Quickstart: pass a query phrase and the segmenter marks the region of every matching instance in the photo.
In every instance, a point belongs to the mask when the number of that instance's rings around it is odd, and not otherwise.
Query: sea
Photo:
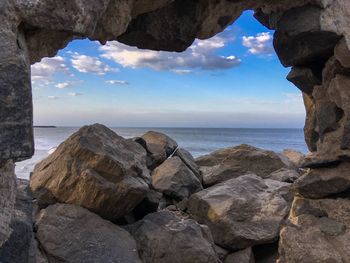
[[[234,146],[241,144],[249,144],[261,148],[281,152],[285,149],[291,149],[306,153],[308,152],[304,139],[303,129],[269,129],[263,128],[259,129],[251,128],[111,128],[119,135],[125,138],[131,138],[141,136],[148,131],[152,130],[164,133],[176,140],[179,146],[188,150],[195,157],[201,156],[222,148]],[[55,151],[58,145],[79,129],[78,127],[58,127],[54,128],[34,128],[35,154],[31,159],[16,163],[16,173],[18,178],[29,179],[30,173],[33,171],[34,165]]]

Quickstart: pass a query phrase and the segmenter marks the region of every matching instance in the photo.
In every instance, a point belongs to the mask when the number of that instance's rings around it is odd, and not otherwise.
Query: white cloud
[[[55,100],[61,98],[57,96],[48,96],[48,100],[49,99]]]
[[[43,85],[47,85],[51,83],[52,83],[54,74],[60,72],[67,73],[65,74],[71,75],[71,74],[67,65],[64,58],[60,56],[56,56],[58,57],[48,58],[43,58],[41,62],[32,65],[31,69],[31,73],[32,79],[34,83],[39,83]]]
[[[74,96],[73,97],[77,96],[81,96],[84,94],[75,92],[71,92],[67,94],[70,96]]]
[[[190,73],[191,69],[213,70],[226,69],[238,66],[241,60],[234,56],[221,56],[216,54],[217,51],[234,40],[229,31],[228,31],[207,40],[196,40],[192,46],[182,53],[159,51],[142,50],[134,47],[130,47],[115,41],[109,42],[104,46],[99,47],[103,58],[110,59],[123,66],[133,68],[148,67],[157,70],[169,70],[179,74]]]
[[[242,41],[243,46],[247,47],[249,52],[250,53],[256,55],[270,55],[274,54],[273,43],[272,45],[273,37],[270,33],[271,32],[264,32],[262,33],[258,33],[257,35],[253,36],[243,36]]]
[[[77,53],[73,53],[71,61],[73,67],[80,72],[85,73],[93,73],[99,75],[104,75],[109,72],[114,72],[118,71],[118,69],[112,68],[98,59],[98,58],[85,55],[81,55]]]
[[[184,75],[192,73],[192,70],[186,69],[176,69],[172,70],[173,72],[180,75]]]
[[[128,85],[129,83],[127,81],[123,80],[107,80],[105,81],[107,84],[116,85]]]

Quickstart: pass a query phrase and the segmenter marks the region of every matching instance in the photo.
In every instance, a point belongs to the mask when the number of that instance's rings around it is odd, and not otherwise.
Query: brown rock
[[[58,147],[56,151],[40,163],[36,165],[30,182],[31,189],[40,203],[49,203],[56,200],[60,202],[80,205],[98,214],[107,219],[114,220],[119,218],[131,212],[135,206],[139,204],[145,196],[148,190],[149,172],[146,166],[146,152],[139,144],[126,140],[119,136],[109,129],[99,124],[90,126],[86,126],[82,128]],[[49,202],[44,202],[48,196],[50,198]]]
[[[349,175],[350,163],[348,162],[343,162],[336,166],[327,167],[323,168],[317,168],[311,169],[305,174],[295,181],[294,186],[295,191],[301,195],[307,198],[320,198],[339,193],[346,191],[350,188],[350,179]]]
[[[121,263],[119,262],[141,263],[138,254],[135,241],[127,231],[105,220],[83,208],[74,205],[60,204],[55,204],[41,211],[35,224],[36,230],[36,237],[39,242],[42,249],[44,250],[49,262],[57,262],[57,258],[61,262],[73,263],[80,262],[92,263],[97,262],[110,262]]]
[[[281,169],[276,171],[270,174],[267,178],[269,179],[276,180],[282,182],[292,183],[297,180],[300,176],[298,172],[294,170],[283,168]]]
[[[202,181],[202,177],[198,166],[195,161],[195,160],[191,154],[191,153],[186,150],[182,148],[179,148],[175,151],[174,155],[179,157],[197,177],[200,181]]]
[[[216,255],[214,248],[214,244],[210,232],[206,226],[202,225],[191,219],[184,217],[180,213],[166,211],[159,212],[147,215],[144,219],[128,227],[129,230],[136,240],[141,259],[146,263],[203,263],[212,262],[210,263],[220,262]]]
[[[302,153],[301,152],[289,149],[285,149],[284,151],[283,149],[282,155],[288,158],[288,159],[292,164],[294,167],[299,168],[300,168],[305,157],[306,156]]]
[[[152,173],[152,184],[153,188],[161,192],[166,195],[175,199],[181,200],[190,196],[190,195],[203,189],[201,184],[199,180],[196,176],[182,161],[179,157],[175,156],[167,160],[155,169]]]
[[[143,139],[145,148],[146,148],[148,155],[148,159],[147,163],[151,170],[152,170],[158,166],[163,162],[171,155],[172,155],[178,146],[176,142],[172,139],[166,135],[158,132],[150,131],[149,131],[141,137]]]
[[[268,177],[270,173],[287,166],[280,156],[274,152],[261,149],[248,145],[243,144],[235,147],[219,150],[212,153],[212,154],[197,158],[196,163],[202,167],[201,168],[203,179],[203,183],[205,186],[209,186],[249,173],[253,173],[263,178]]]
[[[291,201],[290,184],[268,179],[262,179],[255,175],[246,175],[223,182],[192,195],[189,200],[188,211],[198,222],[208,225],[212,233],[216,244],[224,248],[233,250],[246,248],[258,244],[271,243],[277,239],[280,227],[288,213],[289,209],[289,202]]]
[[[279,250],[281,263],[296,263],[303,262],[307,263],[320,262],[346,262],[350,257],[350,224],[349,216],[350,206],[350,201],[346,199],[330,199],[312,200],[300,198],[296,198],[293,203],[290,218],[290,224],[284,227],[281,232]]]

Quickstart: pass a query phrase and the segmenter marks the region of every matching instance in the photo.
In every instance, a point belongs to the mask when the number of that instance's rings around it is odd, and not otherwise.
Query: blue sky
[[[53,58],[47,58],[32,66],[32,77],[34,104],[34,124],[39,125],[78,126],[97,122],[116,127],[264,127],[299,128],[303,126],[305,113],[300,92],[284,78],[290,70],[282,67],[272,47],[272,32],[260,25],[253,17],[251,11],[246,11],[236,23],[218,35],[208,40],[196,40],[192,46],[183,53],[146,51],[134,48],[115,42],[102,46],[98,43],[85,40],[78,40],[71,43]]]

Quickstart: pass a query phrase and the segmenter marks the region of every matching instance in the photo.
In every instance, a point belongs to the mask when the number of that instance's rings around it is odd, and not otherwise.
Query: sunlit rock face
[[[17,161],[31,157],[33,153],[32,108],[30,65],[48,56],[53,56],[72,40],[86,38],[99,41],[104,45],[106,41],[115,40],[130,45],[152,50],[183,51],[191,45],[196,38],[203,39],[209,38],[222,31],[239,17],[244,10],[250,9],[255,10],[255,17],[268,28],[275,30],[274,47],[283,66],[293,67],[288,77],[303,93],[306,108],[305,137],[311,153],[305,160],[304,166],[312,168],[297,184],[298,194],[307,198],[315,191],[315,187],[325,180],[315,180],[315,175],[324,173],[324,169],[331,169],[333,178],[327,178],[327,188],[333,197],[341,191],[346,193],[348,189],[342,183],[340,188],[338,178],[345,178],[348,171],[342,169],[344,160],[350,157],[350,81],[350,0],[196,0],[92,0],[1,0],[0,8],[0,161],[11,160]],[[295,240],[300,233],[296,230],[287,228],[283,231],[279,249],[287,262],[298,262],[298,252],[288,240]],[[304,240],[306,248],[318,239],[312,239],[312,235],[306,235]],[[8,219],[0,222],[0,229],[6,229],[4,237],[8,236]],[[315,252],[315,263],[329,257]],[[305,223],[291,220],[293,226],[306,226],[309,221]],[[330,198],[323,193],[318,198]],[[333,225],[326,220],[326,228]],[[6,187],[3,181],[0,181],[0,187]],[[0,169],[6,169],[5,165],[1,165]]]

